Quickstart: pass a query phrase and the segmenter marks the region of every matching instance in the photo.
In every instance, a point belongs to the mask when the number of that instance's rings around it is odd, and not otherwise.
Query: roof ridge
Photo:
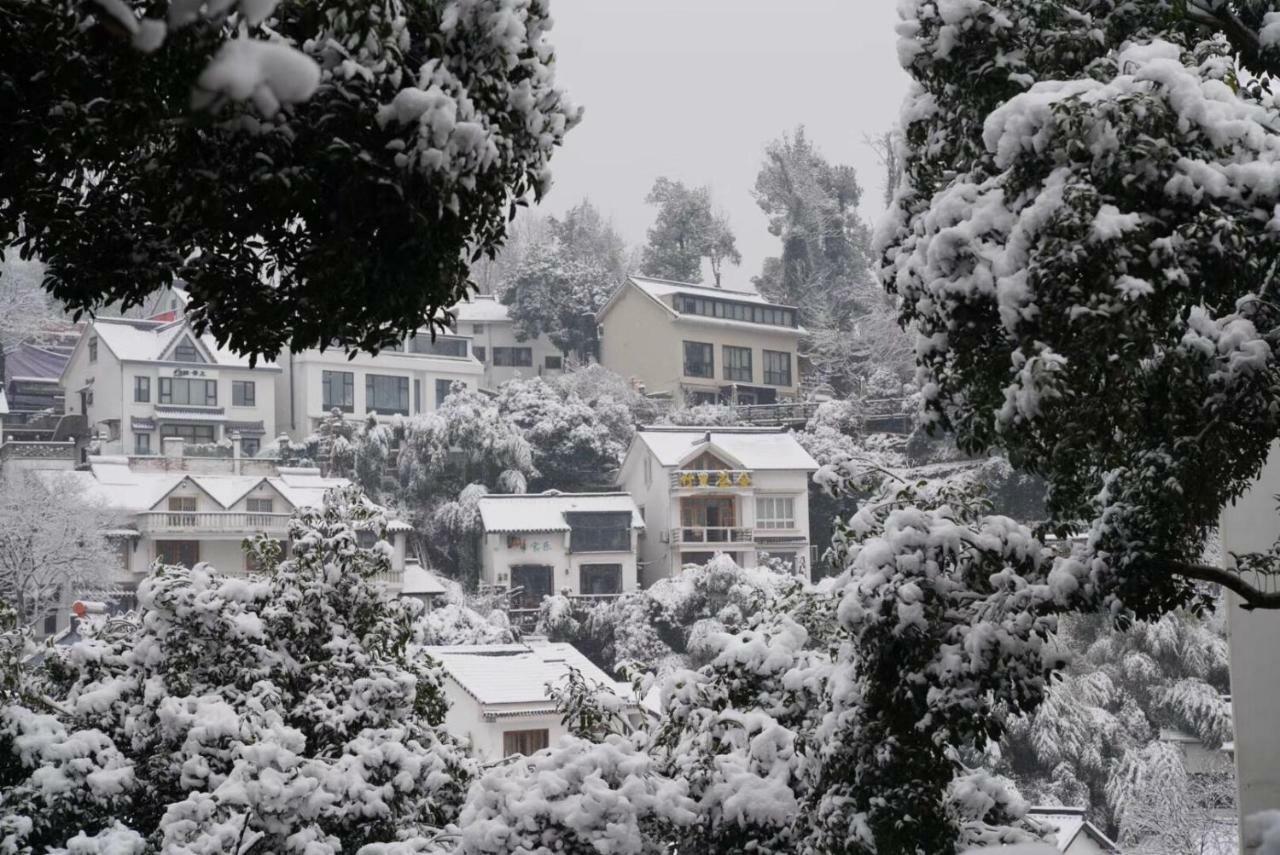
[[[719,293],[743,294],[765,298],[757,291],[751,291],[731,289],[718,286],[687,282],[637,274],[629,274],[628,278],[635,280],[642,280],[683,287],[704,289]]]

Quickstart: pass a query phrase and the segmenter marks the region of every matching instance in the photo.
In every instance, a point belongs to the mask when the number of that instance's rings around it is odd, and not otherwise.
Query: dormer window
[[[173,354],[174,361],[192,363],[201,363],[206,362],[190,338],[184,338],[175,348]]]

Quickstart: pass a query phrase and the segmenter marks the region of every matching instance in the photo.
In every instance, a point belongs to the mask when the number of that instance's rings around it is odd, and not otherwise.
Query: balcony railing
[[[679,470],[671,473],[670,482],[672,489],[681,489],[704,490],[750,488],[753,482],[752,472],[748,470]]]
[[[752,529],[743,527],[684,526],[671,529],[671,542],[678,544],[707,544],[748,543],[752,542],[753,534]]]
[[[290,514],[278,513],[258,513],[226,511],[216,512],[153,511],[137,514],[137,524],[139,532],[151,534],[217,534],[240,535],[246,538],[258,533],[283,533],[287,531]]]

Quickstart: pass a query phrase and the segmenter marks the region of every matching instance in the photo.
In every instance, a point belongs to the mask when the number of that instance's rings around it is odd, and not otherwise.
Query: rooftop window
[[[797,327],[795,311],[790,308],[734,301],[721,298],[676,294],[674,307],[678,312],[716,318],[768,325],[793,328]]]

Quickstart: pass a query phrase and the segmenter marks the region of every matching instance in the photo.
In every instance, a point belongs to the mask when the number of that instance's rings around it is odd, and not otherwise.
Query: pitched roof
[[[1029,809],[1028,815],[1053,826],[1056,832],[1057,847],[1060,852],[1068,852],[1073,842],[1082,834],[1093,839],[1105,852],[1119,852],[1118,846],[1099,829],[1086,819],[1084,807],[1050,806],[1036,806]]]
[[[416,563],[406,563],[403,573],[402,584],[399,592],[400,596],[421,595],[432,596],[446,594],[447,586],[444,580],[429,570]]]
[[[776,428],[643,426],[635,435],[632,443],[640,443],[650,449],[664,467],[677,467],[703,451],[715,452],[720,450],[747,469],[760,470],[789,470],[816,471],[819,465],[804,449],[789,430]]]
[[[120,360],[137,361],[164,361],[166,352],[181,335],[189,335],[200,343],[212,357],[214,365],[230,367],[249,367],[249,359],[219,347],[211,335],[196,336],[184,320],[166,322],[117,318],[98,318],[86,331],[87,335],[97,335],[101,342]],[[268,361],[258,363],[259,368],[274,369],[276,364]]]
[[[628,288],[633,287],[660,305],[674,318],[684,318],[702,323],[725,324],[738,327],[760,328],[761,324],[685,313],[677,310],[671,297],[676,294],[687,294],[693,296],[710,297],[742,303],[783,308],[795,308],[772,302],[758,292],[731,289],[635,275],[630,275],[596,313],[597,320],[601,319]],[[773,329],[804,334],[803,328],[768,327]]]
[[[570,667],[578,669],[588,681],[596,681],[612,688],[617,686],[612,679],[570,644],[539,641],[531,641],[525,644],[430,646],[421,649],[440,662],[447,673],[464,691],[482,705],[541,705],[551,712],[553,705],[548,697],[546,684],[557,682],[567,675]]]
[[[17,378],[57,382],[70,356],[70,351],[67,347],[59,345],[43,345],[30,342],[23,342],[5,350],[5,374],[4,378],[6,382]]]
[[[510,322],[509,308],[498,300],[494,295],[475,294],[467,301],[460,302],[452,307],[457,321],[470,323],[499,322]]]
[[[632,516],[632,527],[638,529],[645,527],[634,500],[629,493],[563,493],[552,490],[539,494],[491,494],[479,499],[479,508],[485,532],[540,532],[569,531],[570,527],[565,517],[565,512],[629,512]]]

